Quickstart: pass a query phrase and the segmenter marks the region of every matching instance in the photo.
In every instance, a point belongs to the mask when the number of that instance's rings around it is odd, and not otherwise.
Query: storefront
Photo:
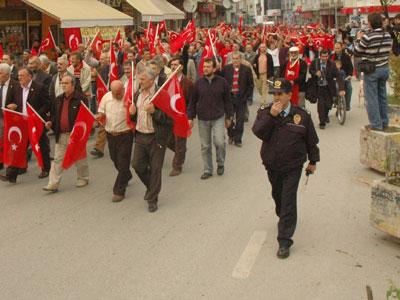
[[[114,26],[125,26],[134,24],[132,18],[96,0],[64,0],[60,1],[32,0],[0,0],[0,36],[2,45],[6,52],[17,54],[22,53],[23,49],[30,49],[35,41],[40,42],[50,29],[57,45],[63,40],[63,35],[62,28],[81,28],[84,36],[85,28],[104,29],[111,26],[110,32],[116,32]]]

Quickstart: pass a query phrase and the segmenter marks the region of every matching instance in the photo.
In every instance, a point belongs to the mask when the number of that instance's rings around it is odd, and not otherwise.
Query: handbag
[[[376,62],[367,60],[361,60],[358,65],[359,70],[365,74],[369,74],[373,73],[376,69]],[[377,54],[379,54],[383,41],[385,33],[383,33],[382,37],[381,42],[378,49]]]
[[[305,88],[305,99],[309,101],[311,103],[317,103],[318,97],[317,95],[318,91],[318,87],[317,82],[314,77],[313,79],[312,77],[307,80]]]

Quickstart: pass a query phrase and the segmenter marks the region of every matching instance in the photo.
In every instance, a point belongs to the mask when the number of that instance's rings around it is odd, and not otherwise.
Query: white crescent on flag
[[[173,95],[170,99],[170,105],[173,111],[174,111],[179,114],[184,114],[184,113],[180,111],[176,108],[176,104],[178,99],[181,99],[181,95],[180,94],[177,94]]]
[[[116,64],[113,62],[110,67],[111,73],[111,74],[114,78],[118,78],[118,76],[119,75],[115,74],[115,70]]]
[[[87,126],[85,122],[81,121],[76,123],[73,129],[73,133],[72,131],[71,134],[72,135],[76,128],[79,127],[83,128],[83,133],[79,140],[79,141],[83,140],[86,134],[87,128]]]
[[[43,44],[42,47],[46,47],[49,46],[50,42],[49,38],[45,38],[47,39],[43,40]]]
[[[8,139],[11,143],[11,135],[14,131],[15,132],[19,135],[19,139],[18,143],[20,143],[22,140],[22,132],[20,128],[15,126],[12,126],[9,130],[8,135]]]
[[[72,48],[73,48],[74,45],[77,46],[79,44],[79,40],[78,38],[75,34],[71,34],[71,36],[69,38],[69,47]],[[74,41],[74,44],[73,43]]]
[[[101,50],[101,40],[97,40],[95,44],[95,48],[97,52],[100,52]]]

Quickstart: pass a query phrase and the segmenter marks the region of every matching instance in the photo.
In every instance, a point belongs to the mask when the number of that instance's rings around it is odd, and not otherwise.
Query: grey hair
[[[63,78],[68,77],[71,79],[71,82],[74,87],[75,87],[76,81],[76,77],[71,74],[67,73],[63,76]]]
[[[42,64],[46,64],[46,65],[50,63],[50,61],[48,57],[46,56],[48,55],[43,55],[43,54],[39,56],[39,58]]]
[[[60,56],[59,58],[58,56],[57,62],[61,61],[66,64],[68,64],[68,61],[66,57],[62,56]]]
[[[156,75],[152,68],[146,66],[142,71],[140,74],[144,74],[149,78],[147,79],[154,80],[156,77]]]
[[[11,67],[6,63],[1,63],[0,66],[0,72],[7,73],[5,74],[10,74],[11,72]]]
[[[155,64],[158,68],[160,71],[164,66],[164,62],[162,57],[160,56],[155,56],[150,63],[151,63]]]

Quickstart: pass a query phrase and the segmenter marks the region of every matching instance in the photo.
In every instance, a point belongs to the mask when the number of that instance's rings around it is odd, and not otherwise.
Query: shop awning
[[[141,13],[142,17],[142,21],[149,21],[149,20],[157,22],[165,20],[169,20],[184,19],[186,14],[180,10],[166,0],[145,0],[147,1],[139,0],[126,0],[130,5]]]
[[[111,7],[96,0],[51,0],[53,1],[45,0],[21,0],[28,5],[55,19],[60,21],[61,27],[62,28],[95,27],[96,26],[125,26],[133,24],[133,18]]]

